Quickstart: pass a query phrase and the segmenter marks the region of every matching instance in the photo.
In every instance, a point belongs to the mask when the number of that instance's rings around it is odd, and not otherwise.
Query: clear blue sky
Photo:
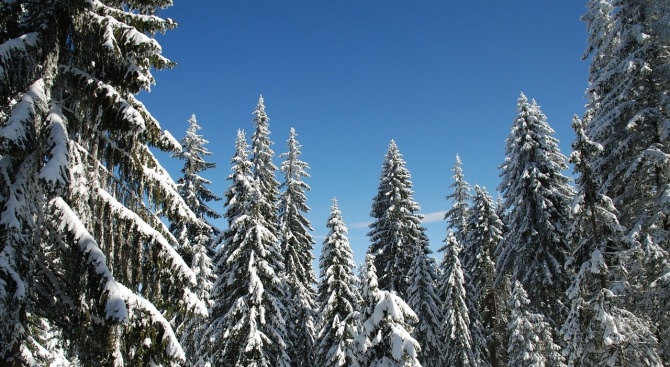
[[[573,136],[570,126],[572,114],[583,114],[588,62],[580,60],[586,45],[586,30],[579,17],[585,12],[585,2],[537,0],[495,2],[436,0],[302,0],[262,1],[176,0],[174,6],[158,15],[175,19],[181,27],[158,37],[165,56],[180,64],[176,69],[154,73],[158,82],[149,94],[139,96],[160,123],[178,139],[183,138],[190,115],[195,113],[217,168],[204,174],[213,181],[211,188],[220,195],[226,190],[236,131],[240,128],[252,133],[252,113],[260,93],[264,95],[276,155],[285,152],[289,129],[294,126],[302,147],[302,159],[310,165],[308,202],[318,255],[326,228],[331,198],[337,196],[357,262],[361,261],[369,243],[366,237],[371,201],[377,190],[382,161],[391,138],[396,141],[412,175],[416,199],[429,218],[451,206],[444,198],[449,192],[455,155],[460,153],[467,182],[485,186],[495,199],[500,165],[504,158],[505,142],[515,115],[516,101],[521,91],[538,101],[561,142],[562,153],[568,155]],[[447,231],[445,221],[425,222],[433,249],[440,247]],[[160,156],[161,161],[177,180],[182,163]],[[211,205],[222,213],[221,202]]]

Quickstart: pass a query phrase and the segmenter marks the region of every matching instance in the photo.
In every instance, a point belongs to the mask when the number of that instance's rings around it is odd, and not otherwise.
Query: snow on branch
[[[165,347],[165,352],[169,359],[185,362],[185,354],[169,322],[153,304],[147,300],[135,294],[130,290],[121,284],[118,284],[122,298],[126,301],[130,315],[129,322],[132,325],[141,325],[143,328],[148,327],[156,326],[160,328],[163,334],[162,338],[159,342]],[[150,346],[151,342],[145,340],[142,346],[146,347]],[[162,333],[148,333],[146,335],[159,335]]]
[[[129,317],[122,291],[122,285],[115,281],[110,269],[108,268],[105,255],[79,218],[62,198],[58,197],[53,199],[49,202],[49,206],[54,207],[54,216],[61,220],[57,228],[62,231],[65,230],[72,234],[80,249],[86,258],[86,262],[93,268],[94,272],[100,276],[100,282],[102,286],[103,295],[106,295],[106,318],[125,323],[128,322]]]
[[[11,150],[16,149],[24,150],[29,139],[30,132],[26,130],[28,126],[32,125],[36,115],[47,109],[44,79],[39,79],[30,86],[27,92],[23,94],[20,101],[12,108],[11,115],[8,120],[6,125],[0,129],[0,152],[5,153]]]
[[[112,213],[116,214],[116,219],[127,221],[133,224],[133,229],[139,232],[144,236],[153,239],[155,244],[159,246],[159,255],[167,260],[171,264],[171,268],[179,273],[174,275],[177,279],[187,279],[188,282],[194,285],[196,284],[196,276],[163,235],[147,223],[134,212],[124,206],[120,203],[106,191],[100,187],[97,191],[100,199],[110,206]]]
[[[49,153],[49,159],[40,171],[39,178],[44,180],[53,192],[59,188],[65,188],[69,181],[69,164],[70,160],[69,155],[67,131],[65,125],[66,118],[63,115],[59,106],[54,104],[51,109],[47,119],[49,135],[47,141],[50,148]]]
[[[34,49],[38,48],[39,36],[38,32],[32,32],[6,41],[0,45],[0,93],[5,94],[12,81],[18,77],[22,76],[22,71],[24,72],[33,67],[31,64],[35,62],[30,56],[30,52]]]
[[[93,11],[104,16],[111,16],[122,22],[130,25],[142,32],[147,32],[151,34],[158,32],[163,33],[168,30],[173,29],[177,26],[176,22],[168,18],[166,20],[155,15],[142,14],[123,10],[106,5],[98,0],[88,0],[89,4],[91,4]]]
[[[16,288],[12,297],[19,300],[23,299],[25,296],[25,285],[19,274],[15,270],[13,265],[15,257],[15,251],[12,246],[6,245],[0,254],[0,273],[4,273],[13,281]],[[0,298],[4,298],[8,296],[7,287],[7,283],[4,277],[0,277]]]
[[[140,112],[136,109],[117,91],[115,87],[96,78],[92,75],[72,66],[62,66],[63,73],[69,74],[80,81],[83,85],[84,93],[89,94],[103,101],[100,102],[105,105],[111,105],[112,109],[116,111],[117,115],[115,119],[124,121],[139,132],[145,131],[145,122]]]

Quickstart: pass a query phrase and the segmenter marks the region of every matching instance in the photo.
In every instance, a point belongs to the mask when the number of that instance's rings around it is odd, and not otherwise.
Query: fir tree
[[[504,207],[508,212],[508,231],[502,243],[497,260],[498,268],[497,281],[500,285],[505,275],[510,274],[513,280],[519,280],[529,292],[529,296],[538,312],[546,314],[553,326],[561,325],[565,316],[565,308],[562,303],[562,296],[569,285],[569,277],[563,266],[570,251],[567,242],[569,203],[573,195],[573,190],[569,185],[569,179],[561,173],[567,168],[566,157],[560,153],[557,140],[552,136],[554,132],[548,124],[546,118],[535,101],[529,102],[522,93],[517,106],[518,113],[507,141],[506,158],[502,166],[500,190],[505,198]]]
[[[462,256],[468,292],[469,305],[472,309],[471,316],[475,311],[481,316],[482,330],[489,354],[491,366],[500,366],[506,359],[504,348],[498,347],[504,344],[501,339],[505,326],[502,322],[506,319],[505,294],[504,287],[493,288],[496,272],[494,258],[495,250],[503,238],[503,223],[499,218],[493,200],[485,189],[475,185],[475,193],[465,231],[465,245]]]
[[[544,319],[543,315],[529,311],[530,301],[520,281],[515,280],[509,305],[510,313],[508,325],[508,347],[509,361],[507,365],[525,367],[542,367],[547,366],[558,367],[565,366],[564,359],[560,352],[560,347],[553,342],[551,327]]]
[[[278,203],[279,217],[280,244],[285,264],[285,278],[287,285],[287,315],[286,319],[288,336],[289,354],[293,366],[314,366],[314,359],[316,294],[314,287],[316,280],[312,264],[313,258],[312,252],[314,241],[309,231],[313,229],[304,215],[309,209],[306,204],[305,192],[311,188],[303,181],[301,177],[310,177],[305,170],[309,168],[306,163],[300,160],[300,146],[297,140],[295,131],[292,127],[287,144],[289,152],[279,155],[286,160],[281,164],[281,171],[285,174],[285,179],[281,186],[284,190],[280,195]]]
[[[445,344],[442,365],[447,366],[462,367],[479,366],[479,359],[473,352],[473,341],[470,331],[470,319],[466,302],[465,281],[459,257],[461,249],[452,231],[449,232],[445,241],[445,245],[441,250],[445,252],[442,264],[442,277],[439,282],[442,301],[441,305],[443,317],[442,338]]]
[[[215,278],[211,259],[209,255],[214,237],[220,231],[209,222],[208,218],[216,219],[222,217],[209,207],[207,202],[222,200],[206,187],[211,181],[202,177],[199,173],[215,167],[215,163],[205,162],[204,157],[213,154],[204,147],[208,142],[196,133],[202,128],[198,124],[194,114],[188,121],[189,126],[185,137],[180,141],[182,148],[180,152],[173,154],[174,157],[184,160],[184,166],[181,171],[183,175],[177,182],[181,197],[198,218],[197,223],[181,222],[172,223],[170,229],[179,242],[178,250],[194,272],[197,280],[196,295],[210,305],[210,293]],[[188,359],[193,363],[197,360],[197,353],[203,332],[205,322],[203,318],[193,315],[186,318],[177,330],[180,341]]]
[[[419,344],[411,335],[414,325],[418,320],[416,315],[406,303],[393,291],[379,289],[373,255],[368,254],[361,270],[361,282],[363,283],[361,321],[361,331],[356,339],[358,358],[358,366],[363,367],[421,367],[417,354],[420,350]]]
[[[441,302],[436,287],[437,278],[435,260],[427,254],[421,248],[417,248],[409,273],[411,274],[410,285],[408,291],[408,304],[415,312],[419,321],[415,326],[412,336],[417,340],[422,349],[420,361],[424,367],[441,366],[441,361],[443,350],[443,343],[441,339],[441,313],[440,306]]]
[[[222,250],[216,258],[217,278],[212,294],[214,304],[211,311],[211,324],[206,332],[206,338],[200,352],[204,359],[217,366],[290,366],[290,359],[286,351],[285,339],[286,335],[284,316],[286,311],[283,302],[285,296],[280,276],[283,269],[278,241],[271,231],[264,215],[270,205],[259,190],[258,181],[252,176],[251,163],[248,159],[248,147],[242,131],[238,133],[232,171],[230,177],[231,185],[225,195],[227,209],[225,216],[229,225],[223,236]]]
[[[356,361],[353,349],[353,341],[358,332],[357,313],[361,299],[358,289],[358,279],[354,273],[355,264],[347,236],[347,229],[335,199],[333,199],[330,215],[327,224],[329,232],[324,241],[320,259],[320,280],[318,290],[318,299],[320,320],[316,346],[316,366],[327,367],[337,367],[350,366]]]
[[[626,301],[630,299],[630,285],[624,259],[638,246],[624,235],[624,231],[617,218],[618,214],[610,198],[599,192],[600,184],[594,177],[590,162],[602,153],[602,146],[591,141],[586,135],[582,121],[575,116],[572,124],[577,136],[570,159],[577,174],[578,193],[573,205],[573,223],[569,237],[575,250],[568,263],[578,268],[568,292],[571,308],[562,330],[566,344],[568,366],[603,366],[607,365],[636,366],[662,365],[657,352],[657,343],[650,329],[650,324],[629,311]]]
[[[82,364],[125,365],[174,364],[184,362],[184,354],[167,320],[189,308],[205,314],[206,306],[190,291],[197,278],[173,248],[178,243],[161,220],[196,222],[198,220],[177,192],[177,186],[151,152],[150,146],[166,152],[180,151],[180,145],[151,115],[135,96],[155,83],[151,70],[170,68],[174,64],[161,55],[161,48],[152,35],[175,28],[176,22],[155,16],[158,9],[170,6],[172,1],[92,1],[35,1],[25,2],[3,2],[0,21],[0,117],[0,342],[0,365],[31,365],[39,362],[41,320],[48,323],[72,357]]]
[[[367,252],[374,257],[375,267],[380,269],[382,273],[379,279],[379,289],[394,291],[402,298],[406,298],[409,284],[409,271],[416,248],[427,251],[428,241],[421,223],[423,216],[417,213],[420,209],[419,205],[414,201],[410,174],[405,166],[405,162],[395,142],[391,141],[384,161],[377,195],[373,199],[371,216],[375,219],[370,226],[371,230],[368,234],[371,242]]]
[[[472,197],[470,184],[464,180],[464,176],[462,168],[462,161],[457,153],[455,165],[452,169],[454,182],[449,186],[453,188],[453,192],[447,196],[447,200],[451,199],[453,203],[451,208],[445,215],[445,219],[448,224],[448,228],[452,230],[459,241],[463,241],[466,233],[467,221],[469,217],[469,203]]]

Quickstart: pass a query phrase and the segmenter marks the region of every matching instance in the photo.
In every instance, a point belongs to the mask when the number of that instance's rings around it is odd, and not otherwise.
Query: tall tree
[[[602,193],[611,198],[619,214],[618,219],[628,237],[639,241],[644,257],[629,265],[631,287],[639,291],[637,307],[656,324],[661,353],[666,361],[670,360],[670,319],[664,310],[670,302],[670,276],[667,271],[670,248],[670,198],[667,194],[670,183],[670,124],[670,102],[667,97],[670,92],[670,74],[667,55],[670,44],[670,15],[667,2],[646,0],[620,0],[616,1],[589,1],[587,13],[583,17],[589,33],[589,44],[585,57],[590,56],[592,61],[590,66],[587,111],[585,115],[587,135],[603,148],[603,153],[592,161],[593,175],[600,181]]]
[[[318,290],[319,318],[319,330],[317,338],[316,361],[315,365],[323,367],[336,367],[351,366],[356,360],[353,349],[353,341],[358,332],[358,318],[357,311],[362,300],[358,290],[359,281],[354,272],[355,264],[347,236],[348,231],[338,207],[337,201],[333,199],[329,218],[327,222],[328,234],[324,240],[320,258],[320,280]]]
[[[575,168],[578,193],[573,205],[573,223],[569,235],[574,251],[567,264],[578,268],[568,292],[571,309],[562,331],[566,344],[568,366],[624,365],[629,366],[662,365],[658,352],[658,346],[651,330],[649,322],[629,311],[631,286],[625,259],[640,246],[624,234],[624,230],[617,218],[618,214],[610,198],[599,192],[601,185],[594,176],[590,162],[602,153],[602,146],[590,140],[586,134],[582,121],[575,115],[572,125],[577,135],[570,159]]]
[[[280,187],[284,191],[280,194],[278,203],[279,219],[280,246],[285,264],[285,280],[287,284],[287,315],[286,319],[288,336],[289,355],[293,366],[313,366],[315,355],[314,347],[316,334],[315,326],[316,298],[315,286],[316,278],[312,263],[314,259],[312,254],[314,241],[310,233],[312,229],[310,223],[304,215],[310,210],[306,203],[305,191],[311,188],[301,179],[309,176],[306,171],[309,167],[306,163],[300,160],[301,148],[297,140],[295,130],[291,128],[289,138],[287,142],[288,152],[279,156],[285,159],[281,166],[281,170],[284,174],[284,180]]]
[[[532,312],[529,308],[530,301],[520,281],[515,280],[509,306],[510,314],[508,325],[508,350],[510,366],[531,367],[540,367],[549,366],[560,367],[565,366],[564,359],[560,352],[560,347],[553,342],[551,327],[545,320],[543,315]]]
[[[422,348],[420,362],[425,367],[440,366],[443,352],[443,345],[441,337],[442,316],[440,308],[441,300],[436,286],[437,278],[435,260],[422,249],[417,247],[409,272],[411,276],[408,292],[408,304],[417,315],[418,321],[414,328],[413,336]]]
[[[220,254],[216,256],[217,278],[212,294],[214,304],[211,310],[211,323],[206,332],[206,338],[200,352],[211,365],[224,366],[290,366],[290,359],[286,351],[285,339],[286,335],[284,316],[286,311],[283,302],[285,296],[280,274],[283,270],[278,240],[271,231],[265,217],[269,206],[259,188],[258,182],[251,173],[251,163],[248,159],[248,148],[243,132],[238,133],[232,171],[230,177],[231,185],[225,195],[227,208],[225,216],[229,224],[223,235],[224,242]]]
[[[462,161],[457,153],[455,165],[452,169],[454,182],[449,186],[453,188],[453,192],[446,196],[447,200],[452,199],[452,208],[445,213],[445,219],[448,224],[448,228],[452,230],[459,241],[463,241],[465,236],[467,223],[469,216],[470,206],[470,200],[472,199],[471,188],[468,182],[464,180],[464,176],[462,168]]]
[[[473,341],[470,331],[470,321],[468,309],[466,302],[465,280],[459,257],[461,247],[451,230],[445,241],[445,245],[441,250],[445,252],[442,264],[442,276],[439,283],[442,300],[442,307],[443,321],[442,334],[445,345],[442,365],[448,366],[461,367],[479,366],[479,360],[473,351]]]
[[[258,183],[260,192],[264,197],[265,201],[270,205],[263,214],[268,222],[269,227],[275,236],[279,235],[277,227],[278,222],[277,215],[278,211],[277,207],[277,203],[279,192],[279,183],[276,178],[277,166],[273,163],[274,153],[271,147],[274,143],[270,140],[269,119],[265,110],[264,100],[261,94],[259,98],[256,108],[253,113],[254,117],[253,121],[254,127],[254,131],[251,137],[251,160],[254,178]]]
[[[363,367],[421,367],[418,357],[421,348],[418,343],[411,335],[414,325],[418,320],[416,315],[406,303],[393,291],[379,289],[373,255],[368,254],[361,270],[361,280],[363,284],[362,299],[362,307],[360,315],[361,325],[361,331],[356,339],[358,358],[358,366]]]
[[[204,147],[209,142],[196,133],[201,129],[197,122],[196,116],[192,115],[188,121],[189,125],[185,137],[180,141],[182,150],[172,155],[184,161],[184,165],[181,171],[183,175],[177,182],[179,189],[179,193],[185,202],[198,218],[196,223],[182,221],[171,223],[170,229],[179,242],[177,249],[195,274],[197,286],[194,290],[197,296],[210,306],[210,293],[215,277],[210,253],[215,234],[220,231],[210,223],[208,218],[216,219],[222,216],[208,206],[208,202],[221,200],[206,186],[212,182],[201,176],[201,172],[215,167],[215,163],[205,162],[205,157],[213,154]],[[177,334],[188,359],[191,364],[196,363],[199,346],[205,327],[205,320],[197,315],[191,315],[182,320],[178,320]]]
[[[62,345],[83,365],[138,365],[183,363],[184,354],[167,319],[193,306],[202,314],[207,308],[191,291],[197,278],[174,249],[178,242],[163,223],[162,216],[171,222],[198,220],[177,192],[177,186],[152,153],[149,146],[168,152],[180,151],[180,144],[158,123],[135,96],[155,83],[151,70],[170,68],[174,64],[161,55],[161,47],[152,35],[175,28],[176,22],[156,16],[157,10],[170,6],[172,1],[57,1],[3,2],[0,20],[0,156],[0,365],[32,365],[42,347],[35,344],[41,318],[60,335]]]
[[[502,181],[499,188],[504,198],[504,207],[508,212],[507,232],[499,252],[497,281],[500,285],[507,274],[520,281],[528,291],[536,311],[546,314],[554,327],[563,324],[566,312],[562,300],[569,283],[569,277],[563,266],[570,251],[567,241],[569,206],[574,191],[569,184],[570,179],[561,172],[567,168],[565,156],[560,153],[557,139],[553,138],[554,131],[549,125],[546,118],[535,101],[529,102],[523,92],[518,101],[517,109],[518,113],[506,142],[506,158],[501,167]]]
[[[462,256],[464,270],[466,274],[466,287],[468,291],[469,306],[481,316],[482,329],[490,358],[490,363],[493,367],[502,365],[506,359],[504,348],[499,347],[504,344],[502,339],[506,325],[502,323],[506,318],[506,300],[505,287],[493,287],[496,274],[495,263],[495,251],[503,238],[503,224],[498,216],[496,207],[491,197],[485,189],[476,185],[474,189],[475,193],[465,229],[465,243]]]
[[[382,275],[379,278],[379,289],[394,291],[402,298],[406,300],[409,283],[409,270],[417,247],[424,251],[428,251],[428,240],[421,222],[423,216],[417,213],[421,209],[413,197],[411,177],[396,143],[392,140],[385,156],[377,195],[373,199],[371,215],[374,219],[368,234],[371,242],[367,253],[373,255],[376,268],[380,269]]]

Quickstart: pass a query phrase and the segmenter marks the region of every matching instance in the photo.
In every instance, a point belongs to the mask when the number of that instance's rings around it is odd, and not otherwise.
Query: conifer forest
[[[3,0],[0,4],[0,366],[419,367],[670,366],[670,3],[666,0],[587,0],[582,20],[588,32],[588,80],[583,80],[587,98],[586,113],[573,117],[571,152],[562,153],[539,103],[521,93],[500,164],[497,194],[467,182],[461,157],[455,157],[451,184],[445,184],[445,233],[438,252],[431,251],[410,174],[397,142],[391,140],[383,157],[377,190],[371,202],[367,252],[362,263],[355,263],[345,218],[334,198],[326,224],[308,221],[309,163],[302,160],[297,131],[287,131],[286,152],[275,153],[263,96],[258,98],[252,119],[253,128],[229,138],[225,183],[208,180],[204,171],[216,168],[195,114],[180,139],[165,131],[137,96],[156,82],[151,72],[174,67],[154,36],[177,27],[176,21],[158,15],[172,0]],[[178,178],[170,175],[155,153],[163,152],[183,165]],[[328,229],[324,240],[314,238],[314,226]]]

